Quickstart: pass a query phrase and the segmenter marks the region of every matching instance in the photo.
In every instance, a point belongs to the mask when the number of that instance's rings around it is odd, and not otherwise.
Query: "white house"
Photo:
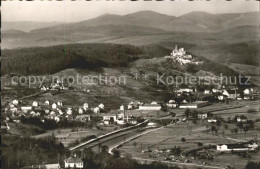
[[[39,105],[37,101],[33,101],[32,106],[34,107],[38,107]]]
[[[248,121],[247,117],[242,115],[243,116],[238,116],[236,120],[238,121],[236,122],[242,123],[246,123]]]
[[[208,119],[207,122],[210,123],[216,123],[218,121],[215,119]]]
[[[196,101],[198,102],[186,103],[182,104],[178,107],[181,108],[186,108],[184,109],[189,108],[197,108],[205,106],[206,106],[210,103],[207,101]]]
[[[175,103],[175,100],[169,100],[169,103]]]
[[[47,87],[43,86],[42,86],[40,90],[45,91],[47,90]]]
[[[243,91],[244,95],[249,95],[253,93],[253,88],[248,88]]]
[[[204,92],[204,94],[210,94],[212,92],[209,90],[205,89]]]
[[[32,112],[31,110],[30,115],[35,116],[36,114],[33,110]]]
[[[224,99],[224,95],[220,95],[218,96],[218,100],[219,100],[223,101]]]
[[[54,119],[57,123],[58,122],[60,121],[60,118],[57,116],[55,116]]]
[[[152,105],[147,104],[143,104],[145,105],[139,106],[139,110],[161,110],[161,105],[157,104],[155,105],[154,103],[153,105],[151,104]]]
[[[50,114],[51,115],[56,115],[56,112],[55,111],[51,111]]]
[[[32,108],[31,106],[22,106],[21,109],[23,112],[27,112],[33,109]]]
[[[68,108],[66,112],[68,114],[66,115],[71,115],[72,113],[72,108]]]
[[[214,93],[220,93],[222,91],[219,89],[213,88],[212,91]]]
[[[133,105],[129,104],[127,108],[129,110],[133,109]]]
[[[61,169],[60,165],[58,164],[45,164],[46,169]]]
[[[100,113],[100,109],[101,108],[97,107],[93,109],[93,112],[96,113]]]
[[[216,147],[217,151],[228,151],[228,146],[224,144],[225,145],[217,145]]]
[[[104,124],[109,124],[117,121],[117,115],[115,114],[105,114],[103,117]]]
[[[57,109],[57,104],[55,103],[52,104],[52,109]]]
[[[62,107],[63,105],[63,103],[59,101],[57,103],[58,106]]]
[[[189,103],[185,100],[183,100],[182,103]]]
[[[17,112],[18,109],[16,107],[12,107],[11,109],[10,107],[10,111],[13,113]]]
[[[209,115],[205,112],[200,112],[202,113],[198,113],[198,118],[202,119],[206,119],[208,116]]]
[[[124,105],[121,105],[120,108],[120,110],[124,111],[125,109]]]
[[[19,103],[19,101],[17,100],[13,100],[12,103],[13,105],[17,106]]]
[[[64,160],[65,166],[65,168],[83,168],[83,161],[79,158],[75,157],[71,157],[69,158],[68,158]]]
[[[99,104],[98,108],[99,106],[99,108],[104,110],[104,104],[100,103],[102,104]]]
[[[83,108],[85,111],[88,110],[89,106],[88,107],[88,103],[84,103],[83,106]]]
[[[153,101],[152,103],[151,101],[151,105],[157,105],[157,102]]]
[[[218,150],[216,151],[225,152],[229,152],[233,151],[237,152],[241,152],[254,151],[260,147],[255,143],[248,143],[250,144],[242,143],[238,143],[236,144],[231,144],[217,145],[216,149]]]
[[[184,92],[189,93],[193,92],[193,89],[187,88],[179,88],[181,89],[177,90],[177,93],[186,93]]]
[[[59,109],[58,112],[61,116],[63,114],[62,110]]]
[[[223,93],[221,93],[231,99],[235,99],[241,95],[235,90],[223,90]]]
[[[50,101],[47,100],[43,103],[46,105],[50,105]]]
[[[83,114],[83,109],[81,108],[79,108],[78,111],[79,114]]]
[[[176,108],[177,107],[177,103],[173,102],[169,103],[171,102],[167,103],[166,102],[166,106],[169,108]]]

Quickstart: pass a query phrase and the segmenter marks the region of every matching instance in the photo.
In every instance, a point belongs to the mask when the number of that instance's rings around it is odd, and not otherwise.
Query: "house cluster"
[[[69,88],[66,84],[65,86],[64,83],[57,79],[57,80],[53,82],[49,85],[42,85],[40,89],[41,91],[56,90],[69,90]]]
[[[259,149],[259,145],[253,141],[252,141],[245,143],[229,144],[221,144],[216,146],[216,150],[220,152],[248,152],[257,151],[255,150]]]
[[[219,97],[220,101],[222,98],[222,101],[225,97],[229,99],[240,100],[250,100],[254,99],[253,92],[254,91],[253,88],[247,88],[241,91],[236,87],[230,87],[232,88],[225,89],[225,88],[221,90],[221,95]]]
[[[103,124],[107,124],[105,125],[111,124],[115,124],[122,125],[127,123],[128,124],[132,124],[134,125],[138,123],[136,117],[132,115],[126,115],[125,112],[126,110],[124,105],[121,105],[119,110],[117,111],[119,112],[113,113],[109,113],[101,114],[98,116],[102,116],[103,120]]]
[[[64,160],[65,168],[79,168],[79,169],[84,167],[84,164],[81,158],[76,157],[76,155],[72,157],[70,157]]]
[[[99,113],[105,109],[105,108],[104,104],[100,103],[97,107],[93,108],[89,108],[89,107],[88,103],[84,103],[83,106],[75,107],[64,106],[62,102],[60,101],[52,103],[51,102],[47,100],[43,102],[39,103],[38,101],[34,101],[30,103],[24,103],[20,101],[16,100],[12,100],[4,110],[4,111],[6,115],[6,120],[7,122],[11,119],[15,122],[19,123],[22,116],[27,117],[36,117],[40,118],[43,123],[46,119],[50,119],[54,120],[58,122],[62,120],[74,121],[85,122],[90,121],[90,113]]]
[[[36,165],[26,166],[21,169],[59,169],[63,168],[59,165],[61,164],[56,163],[58,164],[50,164]]]
[[[139,106],[139,110],[161,110],[162,107],[160,103],[159,105],[158,103],[154,101],[152,102],[150,103],[152,104],[144,104]]]
[[[80,169],[84,167],[84,163],[82,159],[77,157],[76,156],[75,154],[73,157],[66,158],[64,161],[64,167],[61,167],[61,165],[57,163],[58,164],[50,164],[38,165],[26,166],[21,169],[53,169],[70,168],[70,169],[75,168]]]
[[[145,103],[138,101],[131,101],[126,107],[123,105],[120,106],[120,109],[121,111],[126,110],[159,110],[161,109],[161,105],[154,101],[150,103],[152,104]]]
[[[184,95],[189,96],[191,96],[195,94],[199,94],[205,98],[209,97],[210,96],[214,96],[217,100],[222,101],[226,100],[224,99],[241,100],[249,100],[254,99],[254,89],[252,88],[247,88],[242,90],[235,86],[221,86],[210,88],[209,86],[205,86],[201,88],[203,89],[199,89],[189,86],[191,87],[185,87],[177,89],[176,88],[173,92],[179,97]]]
[[[183,49],[185,48],[179,48],[179,50],[177,45],[175,45],[175,49],[170,53],[170,56],[165,56],[165,58],[169,58],[173,60],[175,62],[179,63],[181,65],[189,64],[193,64],[198,65],[204,63],[201,61],[199,61],[195,59],[192,55],[185,53],[187,52]]]

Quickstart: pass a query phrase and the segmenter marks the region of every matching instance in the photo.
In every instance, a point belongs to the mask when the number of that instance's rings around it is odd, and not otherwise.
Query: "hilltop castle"
[[[175,49],[170,53],[170,56],[165,56],[165,58],[170,58],[174,61],[180,63],[181,65],[190,64],[194,64],[198,65],[204,63],[201,61],[196,61],[196,60],[192,55],[188,54],[186,54],[186,50],[185,52],[184,48],[179,48],[179,50],[177,45],[175,45]]]

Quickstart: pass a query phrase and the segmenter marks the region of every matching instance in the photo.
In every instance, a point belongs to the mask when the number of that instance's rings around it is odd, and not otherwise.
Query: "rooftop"
[[[79,158],[75,157],[72,157],[65,159],[65,162],[70,163],[79,163],[84,162]]]

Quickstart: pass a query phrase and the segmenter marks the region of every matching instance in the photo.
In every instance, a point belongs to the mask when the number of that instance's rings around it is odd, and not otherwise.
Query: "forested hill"
[[[129,45],[105,44],[71,44],[69,45],[63,45],[48,47],[42,47],[28,48],[5,50],[2,51],[2,74],[13,73],[24,75],[35,74],[52,74],[65,69],[70,68],[77,68],[94,69],[102,67],[114,67],[127,66],[128,63],[135,60],[139,58],[160,57],[167,55],[171,51],[162,47],[150,45],[149,46],[137,47]]]
[[[12,73],[20,75],[33,75],[53,74],[68,68],[79,68],[91,70],[97,70],[103,67],[109,67],[113,68],[120,67],[126,67],[130,63],[139,59],[149,59],[167,56],[171,51],[168,49],[157,45],[137,46],[113,44],[101,44],[97,43],[91,44],[77,44],[63,45],[48,47],[43,47],[27,48],[2,50],[2,74],[8,74]],[[200,70],[208,71],[217,74],[222,73],[228,75],[234,75],[235,73],[233,70],[223,65],[218,64],[207,59],[206,58],[197,56],[200,60],[204,61],[204,64],[199,66],[192,65],[181,68],[177,65],[167,64],[167,60],[163,66],[166,69],[174,69],[186,72],[195,73]]]

